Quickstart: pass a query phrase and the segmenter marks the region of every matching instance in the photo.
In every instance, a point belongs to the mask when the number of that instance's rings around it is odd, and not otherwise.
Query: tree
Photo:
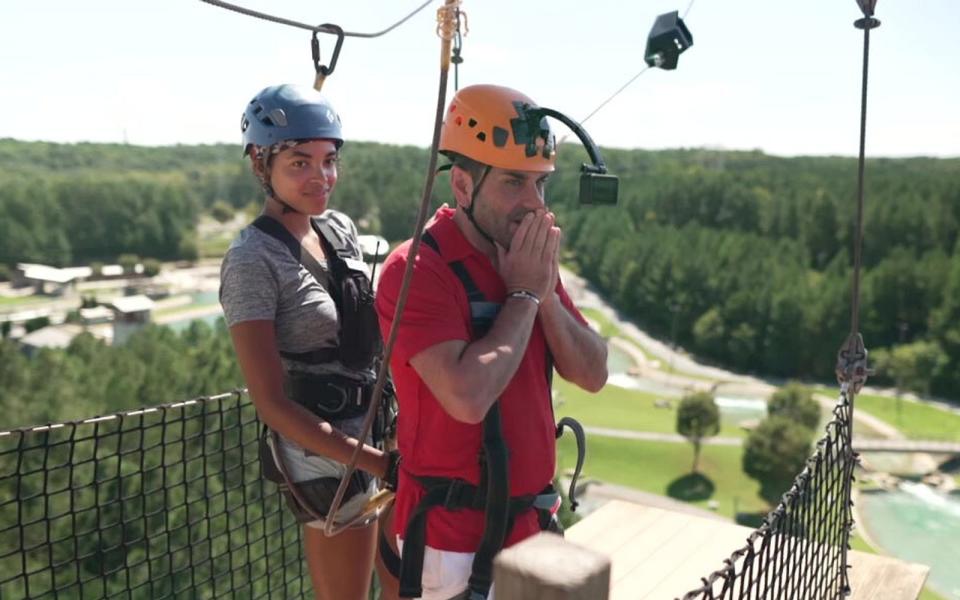
[[[899,390],[909,390],[925,395],[930,393],[932,380],[942,371],[947,368],[949,359],[937,342],[933,341],[918,341],[913,343],[896,346],[888,351],[879,351],[871,355],[874,360],[874,365],[877,371],[893,381]]]
[[[143,272],[144,276],[148,277],[152,277],[158,275],[161,269],[161,263],[156,259],[148,258],[143,260]]]
[[[768,402],[768,413],[770,417],[779,416],[800,424],[812,431],[816,429],[820,419],[820,408],[817,402],[812,398],[812,392],[797,382],[791,382],[777,390],[770,398]]]
[[[742,464],[744,472],[761,484],[760,495],[771,504],[776,504],[782,494],[788,490],[795,477],[801,472],[811,451],[811,430],[783,416],[776,415],[765,419],[749,435],[745,443]]]
[[[693,444],[694,452],[692,471],[697,472],[702,439],[718,434],[720,426],[719,410],[712,395],[706,392],[699,392],[683,397],[680,402],[677,413],[676,429],[679,434],[685,437]]]
[[[118,259],[118,262],[121,266],[125,275],[131,275],[135,273],[136,266],[139,262],[139,256],[132,254],[121,254]]]
[[[217,200],[211,208],[211,214],[214,219],[220,223],[225,223],[229,221],[234,217],[235,211],[232,207],[222,200]]]

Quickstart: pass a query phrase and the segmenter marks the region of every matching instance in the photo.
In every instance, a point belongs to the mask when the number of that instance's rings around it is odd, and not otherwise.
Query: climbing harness
[[[561,532],[554,513],[561,499],[553,486],[549,484],[537,495],[511,496],[509,487],[508,460],[509,451],[502,433],[499,399],[488,410],[482,424],[482,448],[478,466],[480,471],[479,486],[460,479],[441,477],[413,476],[424,489],[424,496],[415,508],[405,529],[402,557],[399,563],[400,596],[404,598],[419,597],[422,593],[421,579],[426,542],[427,515],[430,509],[438,507],[453,511],[468,509],[484,511],[485,523],[480,544],[475,553],[467,590],[462,597],[471,600],[485,599],[492,583],[493,559],[503,546],[516,517],[528,510],[536,509],[541,529]],[[500,310],[501,304],[489,301],[479,289],[461,260],[446,263],[462,285],[469,301],[471,338],[478,339],[487,334]],[[585,435],[579,423],[571,417],[564,417],[556,428],[556,437],[560,438],[566,426],[575,432],[578,454],[577,464],[570,486],[569,497],[573,511],[577,506],[575,491],[585,456]],[[395,556],[382,539],[379,547],[385,564],[397,564]],[[551,388],[554,361],[547,351],[544,374],[547,382],[547,390]],[[438,241],[427,231],[421,235],[422,241],[442,257]]]
[[[333,225],[332,218],[316,218],[311,221],[323,244],[331,268],[329,274],[300,244],[281,223],[263,214],[253,222],[253,226],[284,244],[292,255],[332,296],[338,312],[339,330],[339,346],[298,353],[279,352],[285,359],[308,364],[319,364],[337,361],[356,370],[374,366],[381,343],[370,284],[362,265],[353,256],[353,251],[346,242],[346,233]],[[341,375],[318,374],[300,370],[290,370],[284,374],[284,391],[290,399],[326,421],[334,421],[355,418],[366,414],[373,401],[371,384]],[[294,483],[281,454],[279,436],[264,425],[260,438],[260,455],[261,467],[265,478],[276,483],[298,522],[305,523],[326,519],[340,481],[339,477],[323,477]],[[356,470],[347,480],[346,500],[365,492],[371,480],[370,475]],[[386,414],[390,408],[378,406],[378,421],[373,433],[374,445],[383,448],[390,419]],[[395,396],[392,385],[388,382],[387,391],[378,402],[393,404]],[[362,519],[355,519],[350,523],[364,525],[373,519],[370,510],[364,510]],[[377,507],[390,500],[391,495],[374,496]]]

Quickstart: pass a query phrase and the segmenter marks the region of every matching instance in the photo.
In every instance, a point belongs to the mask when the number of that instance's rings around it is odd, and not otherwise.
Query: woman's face
[[[337,164],[339,156],[336,144],[330,140],[314,140],[287,149],[274,156],[270,170],[270,183],[276,195],[286,203],[301,213],[315,215],[325,211],[338,177]]]

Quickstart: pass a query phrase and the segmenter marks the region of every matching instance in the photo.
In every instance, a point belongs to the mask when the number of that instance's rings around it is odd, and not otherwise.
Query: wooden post
[[[548,533],[541,533],[499,553],[494,565],[494,588],[496,600],[607,600],[609,596],[611,565],[610,558],[567,541],[559,535]]]

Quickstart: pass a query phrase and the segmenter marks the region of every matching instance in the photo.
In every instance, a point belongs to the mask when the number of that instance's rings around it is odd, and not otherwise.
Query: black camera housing
[[[585,171],[580,174],[579,205],[617,205],[618,199],[619,180],[617,176],[609,174]]]

